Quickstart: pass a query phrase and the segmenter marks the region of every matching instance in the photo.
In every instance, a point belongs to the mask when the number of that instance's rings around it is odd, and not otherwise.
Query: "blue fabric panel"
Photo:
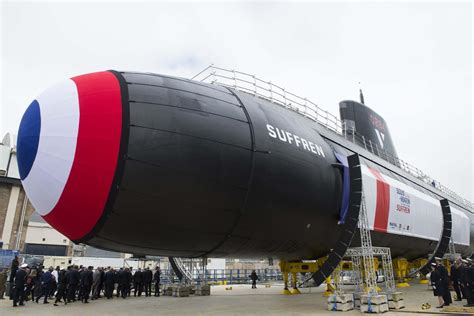
[[[17,149],[17,157],[20,176],[23,181],[28,176],[36,156],[38,148],[41,126],[41,119],[39,103],[35,100],[34,100],[27,109],[21,120],[18,134]]]

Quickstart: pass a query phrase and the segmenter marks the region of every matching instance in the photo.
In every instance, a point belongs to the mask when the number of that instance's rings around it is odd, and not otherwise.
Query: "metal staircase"
[[[185,258],[185,259],[177,257],[169,257],[169,261],[174,272],[178,278],[182,283],[192,283],[195,281],[206,283],[207,278],[206,277],[207,259],[203,258],[201,263],[199,266],[199,261],[195,261],[194,259],[190,258]],[[199,270],[202,269],[202,271]]]

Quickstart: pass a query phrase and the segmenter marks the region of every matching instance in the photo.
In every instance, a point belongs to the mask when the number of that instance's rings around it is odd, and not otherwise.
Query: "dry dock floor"
[[[330,312],[326,310],[326,299],[322,294],[325,287],[302,289],[302,294],[289,296],[281,295],[282,284],[274,284],[268,288],[259,284],[257,289],[252,290],[249,285],[233,285],[231,290],[225,290],[230,286],[213,286],[211,290],[212,296],[200,297],[193,296],[184,298],[164,297],[131,297],[126,299],[116,298],[112,300],[100,299],[89,304],[75,303],[56,307],[51,304],[46,305],[27,302],[25,307],[12,308],[10,299],[0,300],[0,315],[12,316],[16,315],[49,316],[78,316],[101,315],[105,316],[140,315],[362,315],[359,311],[341,312]],[[411,287],[403,289],[406,308],[399,312],[388,312],[383,315],[415,315],[420,312],[426,315],[433,314],[441,312],[436,308],[437,300],[426,285],[412,284]],[[429,310],[423,311],[420,306],[424,303],[428,303],[433,307]],[[455,306],[461,307],[463,302],[454,302]],[[458,311],[452,314],[458,315],[463,314]]]

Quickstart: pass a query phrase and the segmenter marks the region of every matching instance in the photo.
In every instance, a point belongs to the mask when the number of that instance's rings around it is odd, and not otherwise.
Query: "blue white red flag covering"
[[[120,146],[122,127],[122,105],[120,85],[118,80],[112,72],[98,72],[69,79],[45,91],[30,104],[20,123],[17,151],[20,176],[25,190],[35,209],[50,224],[72,240],[78,240],[91,231],[101,216],[108,198],[116,169]]]

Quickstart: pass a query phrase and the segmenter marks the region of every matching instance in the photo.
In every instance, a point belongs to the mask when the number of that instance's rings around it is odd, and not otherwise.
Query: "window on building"
[[[27,254],[34,255],[55,256],[66,256],[67,254],[67,246],[59,245],[55,245],[35,244],[28,243],[25,245],[25,249],[24,253]]]

